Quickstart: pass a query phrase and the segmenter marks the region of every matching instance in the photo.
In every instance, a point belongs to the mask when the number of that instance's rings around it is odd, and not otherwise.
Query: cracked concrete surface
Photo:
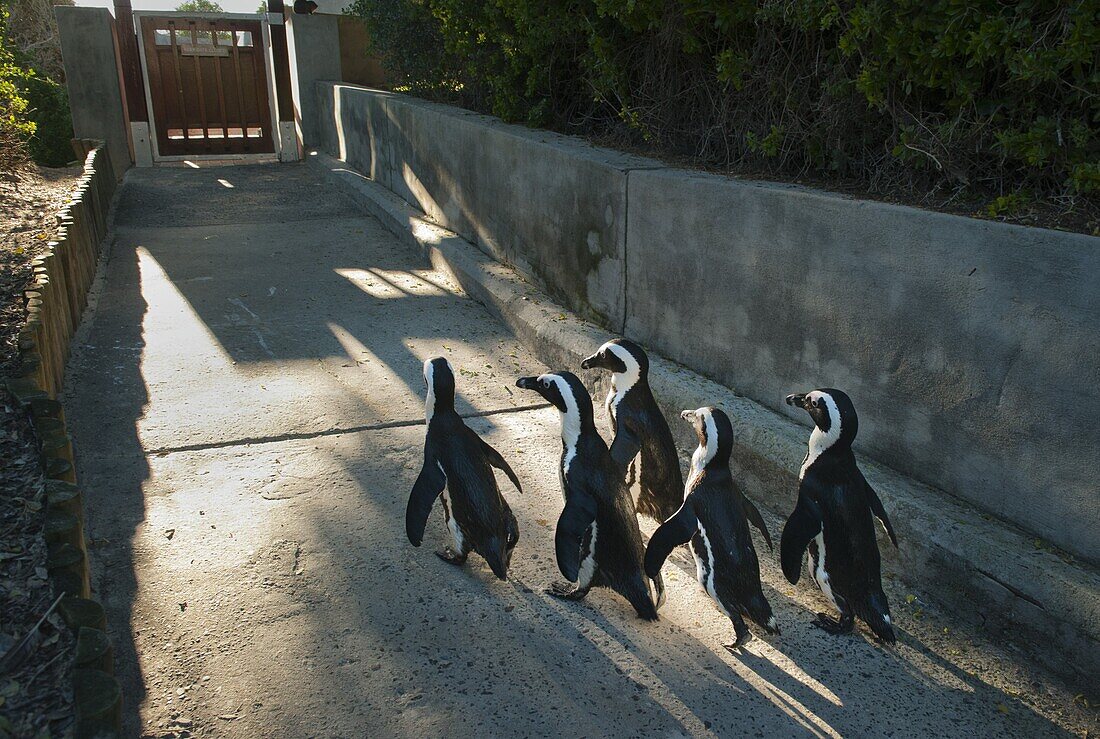
[[[1096,715],[1073,698],[1086,687],[1062,684],[936,608],[933,597],[887,582],[901,644],[885,651],[861,635],[835,639],[807,623],[824,604],[816,592],[788,585],[759,539],[766,594],[777,611],[783,636],[752,641],[738,657],[721,649],[732,629],[694,582],[694,564],[680,551],[666,570],[670,597],[657,624],[642,623],[614,593],[596,590],[582,605],[556,602],[541,590],[556,576],[551,531],[561,505],[556,469],[560,446],[557,415],[510,387],[517,375],[543,371],[509,332],[445,278],[301,165],[131,170],[117,212],[116,235],[95,309],[73,358],[66,404],[87,504],[95,590],[106,606],[126,703],[126,735],[227,737],[508,735],[643,736],[835,735],[1056,736],[1097,731]],[[423,548],[412,548],[403,537],[403,505],[421,464],[422,359],[446,354],[459,370],[459,410],[510,461],[524,484],[523,495],[501,485],[520,522],[521,538],[508,582],[497,582],[478,557],[460,571],[437,560],[430,550],[446,541],[441,514],[433,513]],[[777,537],[781,521],[767,521]]]

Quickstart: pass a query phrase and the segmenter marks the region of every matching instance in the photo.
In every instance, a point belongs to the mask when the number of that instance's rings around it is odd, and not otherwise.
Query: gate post
[[[150,139],[150,130],[146,98],[134,24],[131,0],[114,0],[114,13],[119,56],[119,64],[123,80],[123,95],[135,163],[139,167],[152,166],[152,149]]]
[[[284,0],[267,0],[272,54],[274,84],[276,95],[278,122],[279,157],[281,161],[296,161],[301,158],[295,128],[290,66],[285,23]]]

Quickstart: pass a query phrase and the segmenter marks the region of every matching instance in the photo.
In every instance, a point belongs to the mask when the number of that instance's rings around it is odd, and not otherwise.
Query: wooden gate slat
[[[197,89],[197,94],[202,135],[207,151],[210,147],[209,136],[209,128],[206,114],[205,95],[202,76],[201,61],[203,58],[198,54],[194,54],[192,58],[194,62],[194,67]],[[200,47],[199,37],[200,31],[197,23],[191,22],[191,28],[192,44],[195,49]]]
[[[222,57],[215,55],[213,58],[213,65],[216,82],[216,86],[218,98],[222,137],[223,144],[228,141],[228,132],[224,88],[221,71],[222,63]],[[216,48],[220,46],[219,41],[219,30],[213,30],[213,43]],[[231,37],[236,36],[231,31]]]
[[[176,82],[176,87],[179,98],[183,137],[185,141],[189,139],[189,128],[190,118],[187,111],[186,98],[183,87],[180,57],[177,40],[177,29],[173,26],[170,30],[172,54],[172,64]]]

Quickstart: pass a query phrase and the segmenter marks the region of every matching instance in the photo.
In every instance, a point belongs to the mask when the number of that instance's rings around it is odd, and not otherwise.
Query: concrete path
[[[534,400],[511,387],[516,376],[545,370],[485,311],[301,165],[131,170],[118,211],[114,244],[93,317],[74,358],[67,404],[86,495],[96,591],[107,605],[130,736],[333,737],[380,736],[747,736],[1061,735],[1095,729],[1095,719],[1072,703],[1076,686],[1061,685],[938,612],[929,597],[887,584],[902,640],[895,650],[880,649],[862,635],[835,639],[807,624],[824,602],[806,587],[789,587],[759,540],[767,594],[779,616],[782,637],[754,641],[737,657],[721,649],[732,629],[694,582],[694,566],[681,552],[667,569],[669,600],[657,624],[642,623],[614,593],[596,590],[584,604],[564,604],[541,593],[555,577],[551,532],[561,505],[556,469],[560,446],[556,411],[522,409]],[[413,549],[403,537],[404,502],[421,465],[422,359],[446,354],[459,370],[459,412],[491,413],[469,423],[508,458],[526,486],[523,494],[504,488],[520,522],[521,540],[509,582],[498,582],[476,556],[460,571],[431,555],[446,540],[441,514],[433,514],[423,548]]]

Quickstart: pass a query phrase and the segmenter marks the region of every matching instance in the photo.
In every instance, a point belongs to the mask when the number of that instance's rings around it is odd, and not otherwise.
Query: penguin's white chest
[[[642,492],[641,481],[642,454],[638,454],[627,466],[627,478],[633,503],[636,509]],[[619,389],[613,386],[605,401],[605,408],[608,416],[613,440],[617,432],[617,410],[629,387]]]
[[[712,545],[702,522],[699,522],[697,531],[702,543],[702,552],[694,544],[691,549],[695,558],[697,567],[697,578],[700,584],[725,615],[729,618],[729,613],[717,595],[714,580],[714,567],[715,563]]]
[[[578,587],[582,589],[588,588],[596,572],[597,566],[595,555],[598,533],[598,525],[594,521],[589,528],[590,536],[589,546],[587,554],[582,561],[578,573]]]
[[[615,429],[616,418],[615,414],[619,402],[621,402],[622,394],[618,392],[613,385],[606,398],[604,406],[610,422],[613,433]]]
[[[807,553],[807,562],[813,578],[823,593],[833,606],[839,609],[832,591],[830,580],[826,567],[826,552],[823,533],[819,533],[814,540],[818,551],[816,564],[812,553]]]
[[[464,536],[454,514],[451,499],[447,488],[445,487],[442,495],[444,510],[445,520],[450,531],[454,542],[454,550],[459,553],[466,551],[464,545]]]

